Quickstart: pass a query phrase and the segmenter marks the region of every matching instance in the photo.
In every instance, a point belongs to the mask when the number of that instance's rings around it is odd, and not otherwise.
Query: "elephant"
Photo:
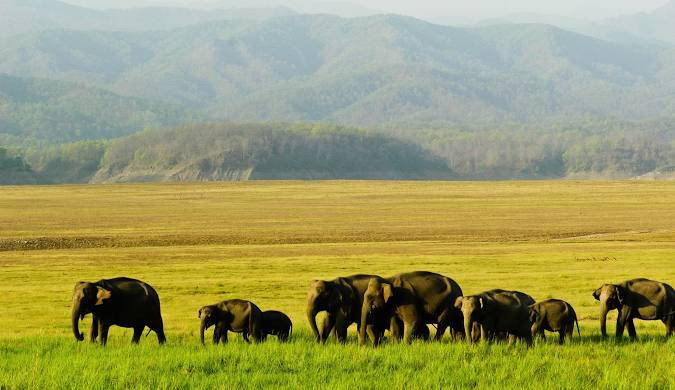
[[[627,324],[629,336],[635,339],[636,333],[633,321],[635,318],[645,320],[661,320],[666,326],[666,337],[671,336],[675,331],[675,290],[668,284],[643,278],[637,278],[617,284],[604,284],[593,293],[593,297],[601,303],[600,310],[600,325],[602,336],[606,338],[606,318],[609,311],[615,309],[619,311],[616,328],[616,337],[620,339]]]
[[[287,315],[279,311],[275,311],[271,310],[262,312],[262,336],[263,340],[266,339],[267,335],[274,335],[278,337],[279,341],[283,342],[287,341],[292,332],[292,322]]]
[[[347,328],[355,322],[360,327],[360,312],[362,304],[363,295],[371,278],[381,278],[375,275],[358,274],[345,277],[339,277],[330,281],[320,280],[312,280],[307,296],[307,315],[310,326],[317,342],[325,343],[332,330],[339,342],[345,342],[347,337]],[[321,331],[317,328],[316,319],[317,314],[322,311],[326,312]]]
[[[529,318],[529,306],[535,303],[532,297],[524,293],[516,291],[507,291],[499,289],[495,289],[475,295],[459,297],[455,300],[455,307],[461,310],[464,318],[465,335],[467,342],[474,342],[476,336],[472,334],[476,321],[480,326],[481,340],[485,341],[494,339],[495,337],[505,333],[509,335],[511,340],[520,339],[525,341],[529,347],[532,343],[531,324]]]
[[[448,327],[455,328],[461,328],[461,312],[453,307],[453,301],[463,293],[459,285],[451,278],[435,273],[424,271],[418,271],[400,274],[385,279],[377,278],[371,278],[364,293],[361,314],[359,339],[361,344],[365,344],[365,337],[368,332],[374,344],[378,344],[382,334],[381,327],[388,325],[394,341],[403,338],[405,342],[410,343],[413,338],[424,338],[426,324],[437,324],[436,340],[440,340]],[[368,330],[367,324],[372,324],[372,332]]]
[[[200,330],[200,339],[202,344],[204,344],[204,333],[210,326],[215,326],[213,336],[213,343],[217,344],[220,342],[227,343],[228,340],[227,335],[228,331],[238,333],[242,333],[246,342],[249,342],[248,335],[252,337],[255,342],[262,341],[263,337],[262,330],[262,311],[253,303],[247,300],[235,299],[220,302],[216,304],[204,306],[199,309],[198,315],[201,321]]]
[[[100,342],[103,346],[107,343],[109,328],[114,325],[127,328],[133,328],[132,344],[138,343],[143,331],[146,326],[157,334],[159,345],[164,344],[166,340],[161,313],[159,296],[152,286],[139,280],[123,277],[109,279],[103,279],[96,282],[79,282],[75,284],[72,303],[72,330],[76,340],[81,341],[85,338],[79,331],[79,320],[83,319],[85,315],[91,313],[93,318],[90,334],[90,341],[95,343],[100,333]]]
[[[572,339],[575,322],[578,334],[581,337],[576,313],[570,303],[557,299],[548,299],[529,306],[529,319],[532,324],[531,328],[532,338],[538,334],[544,337],[545,330],[559,333],[559,343],[563,344],[566,336]]]

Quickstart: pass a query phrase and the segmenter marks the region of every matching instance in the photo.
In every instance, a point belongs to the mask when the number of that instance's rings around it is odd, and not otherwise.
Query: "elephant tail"
[[[578,319],[576,314],[573,310],[573,317],[576,324],[577,332],[580,339],[581,337],[580,330],[579,328]]]

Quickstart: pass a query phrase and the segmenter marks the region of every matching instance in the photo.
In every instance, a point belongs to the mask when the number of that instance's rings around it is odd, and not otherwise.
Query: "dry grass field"
[[[603,283],[643,276],[675,284],[675,182],[558,182],[273,182],[30,187],[0,187],[0,388],[51,387],[221,388],[274,386],[314,388],[318,386],[391,388],[489,386],[516,387],[627,387],[635,383],[654,388],[675,387],[675,340],[665,340],[663,323],[637,321],[638,342],[599,340],[598,308],[590,293]],[[316,346],[311,342],[304,312],[306,290],[311,280],[363,272],[385,275],[414,270],[430,270],[453,277],[467,294],[497,287],[524,291],[538,299],[556,297],[572,302],[581,320],[583,340],[559,348],[550,340],[529,350],[523,346],[444,344],[387,345],[377,349],[357,347],[354,337],[348,345]],[[75,281],[131,276],[152,283],[160,295],[169,345],[159,349],[152,334],[138,346],[128,346],[132,331],[113,327],[107,349],[74,341],[69,326],[70,295]],[[263,308],[286,311],[296,324],[293,343],[246,346],[238,340],[227,347],[199,347],[197,310],[200,306],[235,297],[249,299]]]

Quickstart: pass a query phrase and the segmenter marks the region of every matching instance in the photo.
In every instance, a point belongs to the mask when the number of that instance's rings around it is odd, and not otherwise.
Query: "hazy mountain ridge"
[[[203,110],[214,116],[236,120],[325,121],[362,126],[385,126],[418,123],[490,123],[509,121],[526,123],[572,116],[613,116],[624,119],[639,120],[665,115],[675,108],[675,98],[669,93],[675,85],[675,50],[662,47],[613,43],[542,25],[512,25],[478,28],[455,28],[435,25],[408,17],[384,16],[350,19],[317,15],[274,18],[263,22],[218,22],[163,32],[137,33],[79,32],[66,31],[30,34],[5,41],[0,47],[0,71],[27,77],[42,77],[92,83],[120,94],[159,100]]]
[[[262,20],[270,18],[295,14],[291,9],[283,7],[243,8],[239,7],[228,9],[204,10],[173,7],[152,7],[96,10],[53,0],[0,0],[0,38],[26,33],[53,30],[106,31],[139,31],[169,30],[207,22],[222,20]]]
[[[27,146],[36,143],[50,143],[71,142],[79,140],[113,138],[132,133],[144,128],[166,126],[198,118],[177,107],[141,99],[121,96],[107,91],[67,82],[38,79],[24,79],[0,74],[0,145],[8,143]]]

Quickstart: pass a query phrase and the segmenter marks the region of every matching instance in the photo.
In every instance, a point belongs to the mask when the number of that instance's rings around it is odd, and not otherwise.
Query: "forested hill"
[[[173,30],[140,33],[53,31],[17,36],[0,41],[0,72],[29,77],[44,77],[92,84],[119,94],[169,102],[205,112],[214,117],[243,121],[321,121],[367,127],[412,127],[469,124],[495,125],[505,122],[531,124],[575,118],[618,118],[624,120],[645,120],[669,115],[675,108],[675,49],[653,46],[612,43],[543,25],[509,25],[480,28],[458,28],[439,26],[412,18],[389,15],[349,19],[323,15],[305,15],[274,18],[263,21],[216,22]]]
[[[222,124],[188,126],[165,131],[148,131],[136,134],[112,143],[106,152],[98,171],[90,181],[95,182],[177,181],[288,179],[447,179],[452,177],[444,161],[428,153],[414,143],[371,132],[331,126],[274,124],[244,125]]]
[[[193,120],[195,116],[178,107],[137,98],[124,97],[104,90],[73,83],[38,79],[25,79],[0,74],[0,147],[4,144],[24,146],[30,146],[51,143],[58,143],[119,137],[145,128],[166,126]]]

